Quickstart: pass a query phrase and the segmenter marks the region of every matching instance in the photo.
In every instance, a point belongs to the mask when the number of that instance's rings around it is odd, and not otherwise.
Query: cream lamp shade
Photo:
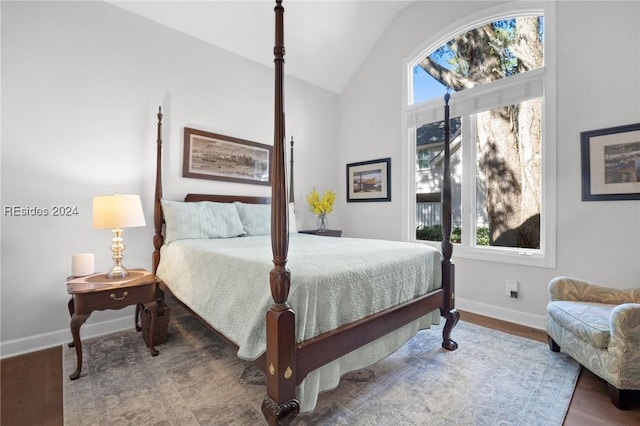
[[[106,229],[112,229],[143,226],[146,225],[139,195],[121,195],[117,193],[113,195],[99,196],[93,198],[93,227],[95,230]]]
[[[128,271],[122,264],[123,252],[125,248],[122,236],[122,228],[145,226],[145,220],[139,195],[121,195],[116,193],[115,195],[99,196],[93,198],[93,228],[97,230],[104,229],[112,229],[114,236],[112,240],[112,256],[115,264],[107,274],[107,278],[121,279],[128,276]]]

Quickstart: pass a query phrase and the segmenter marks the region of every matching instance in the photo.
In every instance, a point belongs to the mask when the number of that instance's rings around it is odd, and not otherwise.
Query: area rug
[[[297,416],[295,425],[561,425],[569,405],[580,369],[579,365],[563,353],[552,353],[545,344],[461,321],[455,328],[452,336],[460,345],[458,350],[450,352],[441,348],[441,326],[420,332],[392,355],[368,368],[345,375],[336,389],[321,394],[315,411]],[[265,394],[264,377],[252,364],[238,359],[232,350],[189,314],[170,319],[167,343],[157,347],[161,354],[151,357],[140,334],[132,330],[83,341],[84,360],[81,378],[72,382],[68,377],[75,369],[75,349],[64,346],[64,413],[66,425],[257,425],[265,423],[259,407]]]

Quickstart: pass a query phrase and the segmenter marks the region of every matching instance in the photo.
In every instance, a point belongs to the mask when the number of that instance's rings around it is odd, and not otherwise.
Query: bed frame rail
[[[304,341],[297,346],[297,371],[299,375],[298,384],[312,371],[349,353],[407,324],[424,316],[426,312],[432,312],[442,306],[444,293],[442,288],[421,297],[402,304],[376,313],[333,330]]]

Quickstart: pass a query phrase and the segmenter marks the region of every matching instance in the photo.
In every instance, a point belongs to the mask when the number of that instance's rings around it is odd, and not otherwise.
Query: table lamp
[[[114,264],[110,271],[107,274],[107,278],[124,278],[128,276],[128,271],[122,264],[123,252],[125,248],[122,236],[123,228],[145,226],[145,220],[139,195],[121,195],[117,193],[113,195],[99,196],[93,198],[93,227],[95,230],[106,229],[112,229],[114,236],[112,240],[112,249]]]

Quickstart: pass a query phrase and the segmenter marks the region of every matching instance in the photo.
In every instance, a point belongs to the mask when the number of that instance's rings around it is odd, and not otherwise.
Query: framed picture
[[[640,123],[589,131],[581,132],[582,191],[582,201],[635,200],[640,199]]]
[[[185,177],[262,185],[270,185],[271,179],[272,146],[185,127],[184,132],[183,175]]]
[[[391,191],[390,178],[391,174],[390,165],[391,159],[389,158],[346,164],[347,180],[347,202],[362,202],[385,201],[391,201]]]

